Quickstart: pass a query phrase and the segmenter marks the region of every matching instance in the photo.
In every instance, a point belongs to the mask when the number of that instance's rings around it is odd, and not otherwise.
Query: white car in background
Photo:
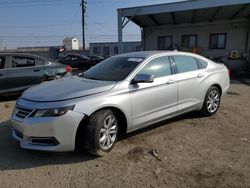
[[[15,109],[11,118],[11,122],[13,129],[13,137],[19,141],[22,148],[49,151],[71,151],[77,148],[83,148],[93,154],[101,156],[111,151],[117,139],[118,134],[128,133],[167,119],[192,111],[200,111],[206,116],[214,115],[219,109],[221,98],[229,89],[229,77],[227,68],[224,65],[218,64],[201,56],[189,53],[172,51],[164,52],[154,52],[140,52],[124,54],[112,57],[104,61],[87,71],[80,77],[76,76],[57,80],[39,85],[26,90],[21,97],[17,100]]]

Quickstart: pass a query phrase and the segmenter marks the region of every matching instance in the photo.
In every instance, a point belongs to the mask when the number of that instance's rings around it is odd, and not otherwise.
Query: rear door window
[[[5,65],[5,58],[4,57],[0,57],[0,69],[4,69]]]
[[[33,58],[28,57],[14,56],[12,60],[12,68],[24,67],[28,67],[35,66],[35,59]]]
[[[71,61],[79,61],[80,60],[78,56],[71,56]]]
[[[46,65],[46,61],[42,59],[36,59],[35,64],[35,66],[39,66]]]
[[[198,63],[199,69],[203,69],[207,67],[207,62],[204,61],[198,58],[196,58],[196,59]]]
[[[175,61],[178,72],[178,73],[182,73],[198,70],[199,68],[197,62],[194,58],[190,56],[176,55],[177,56],[173,56]]]
[[[166,56],[162,57],[159,57],[152,60],[148,63],[140,70],[139,74],[145,74],[154,75],[155,78],[157,78],[171,75],[171,68],[169,58]]]

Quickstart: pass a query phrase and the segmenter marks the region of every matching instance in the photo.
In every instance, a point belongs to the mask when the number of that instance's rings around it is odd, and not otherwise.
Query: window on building
[[[227,37],[226,33],[223,33],[219,34],[210,34],[210,41],[209,45],[210,49],[225,49],[226,47],[226,41]]]
[[[23,57],[19,57],[15,56],[17,57],[13,57],[12,64],[12,68],[21,67],[27,67],[34,66],[35,64],[35,59],[31,58]]]
[[[158,50],[172,50],[172,36],[160,36],[162,37],[158,37]]]
[[[105,56],[109,56],[110,54],[108,45],[107,47],[103,47],[103,55]]]
[[[0,57],[0,69],[4,69],[5,62],[5,58],[4,57]]]
[[[115,46],[114,49],[114,53],[117,54],[118,54],[118,46]]]
[[[141,50],[141,46],[136,46],[136,52],[142,51]]]
[[[155,78],[163,77],[166,76],[171,75],[171,68],[169,58],[166,56],[162,57],[156,58],[152,60],[142,68],[139,72],[139,74],[145,74],[154,75]]]
[[[197,45],[197,35],[183,35],[182,38],[182,46],[185,47],[190,47],[188,48],[192,47],[196,47]]]
[[[101,48],[99,47],[94,47],[94,54],[101,54]]]
[[[191,71],[198,70],[198,66],[197,62],[194,58],[190,56],[186,56],[176,55],[175,57],[174,55],[174,59],[178,70],[178,73],[182,73]]]

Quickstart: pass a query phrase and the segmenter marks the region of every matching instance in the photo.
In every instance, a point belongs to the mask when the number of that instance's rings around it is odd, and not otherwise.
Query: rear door
[[[95,65],[95,62],[92,62],[89,57],[88,57],[84,55],[80,55],[79,58],[80,56],[81,68],[81,69],[86,70],[90,68]]]
[[[79,56],[75,55],[71,55],[70,58],[70,63],[71,61],[70,65],[72,68],[76,68],[81,69],[83,68],[83,63],[81,62],[81,58]]]
[[[8,89],[10,92],[15,91],[23,90],[33,85],[38,83],[37,79],[37,75],[40,75],[40,69],[36,69],[35,66],[35,58],[28,56],[19,55],[15,55],[10,58],[11,61],[9,66],[7,70],[7,74],[6,77],[8,85]]]
[[[35,66],[32,66],[32,68],[33,74],[32,72],[33,78],[33,84],[38,84],[45,80],[49,77],[48,71],[49,67],[48,65],[48,61],[42,58],[35,58]]]
[[[73,68],[78,68],[79,62],[80,61],[78,56],[73,55],[69,55],[65,57],[60,61],[62,64],[71,66]]]
[[[6,69],[5,71],[6,57],[4,56],[0,56],[0,94],[3,93],[5,93],[7,89],[6,78]]]
[[[205,69],[201,68],[200,67],[198,62],[194,57],[185,55],[174,55],[173,58],[177,73],[176,76],[177,76],[178,90],[178,110],[181,111],[189,110],[190,108],[194,108],[203,103],[204,94],[207,87],[208,81],[206,78],[207,76]]]

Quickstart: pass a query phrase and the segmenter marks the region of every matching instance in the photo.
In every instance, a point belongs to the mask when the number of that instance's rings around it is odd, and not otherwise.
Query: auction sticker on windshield
[[[130,58],[129,57],[128,62],[139,62],[139,63],[143,61],[143,59],[141,58]]]

